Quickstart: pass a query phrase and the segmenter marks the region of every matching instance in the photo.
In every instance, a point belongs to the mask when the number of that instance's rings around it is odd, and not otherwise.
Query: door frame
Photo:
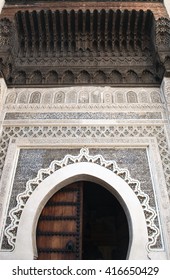
[[[148,235],[145,217],[142,207],[136,195],[127,183],[120,177],[108,169],[95,163],[87,162],[80,162],[68,165],[56,171],[41,182],[34,191],[28,200],[23,210],[20,220],[16,240],[16,246],[13,253],[15,259],[37,259],[36,234],[37,223],[42,210],[51,196],[62,188],[76,181],[91,181],[100,185],[112,193],[118,200],[123,208],[127,218],[129,230],[129,244],[127,256],[127,259],[148,259],[147,252]]]

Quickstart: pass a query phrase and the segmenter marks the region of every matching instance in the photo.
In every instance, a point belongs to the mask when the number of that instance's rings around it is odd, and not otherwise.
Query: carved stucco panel
[[[118,167],[115,161],[109,161],[104,159],[100,154],[93,156],[89,154],[89,150],[86,148],[82,148],[78,156],[66,155],[62,160],[58,161],[59,160],[54,160],[47,169],[42,169],[38,171],[37,177],[27,182],[25,192],[18,194],[17,199],[17,206],[10,211],[9,215],[11,219],[10,225],[5,229],[5,233],[8,239],[9,244],[10,244],[14,250],[15,245],[15,238],[17,234],[17,230],[22,212],[25,205],[31,195],[40,183],[46,178],[51,175],[56,171],[68,165],[80,162],[88,162],[99,165],[110,170],[112,172],[121,177],[132,189],[139,200],[143,209],[146,220],[147,227],[148,231],[148,251],[150,251],[152,246],[156,243],[157,238],[159,234],[159,229],[155,226],[154,220],[157,214],[154,209],[150,207],[149,202],[149,197],[146,193],[141,190],[140,183],[138,180],[132,179],[128,170],[124,169]]]

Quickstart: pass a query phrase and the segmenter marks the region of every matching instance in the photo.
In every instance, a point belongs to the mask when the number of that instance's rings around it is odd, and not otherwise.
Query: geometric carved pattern
[[[8,19],[2,19],[0,22],[0,48],[3,48],[8,46],[10,42],[9,43],[10,27],[11,23],[10,22]]]
[[[77,125],[69,127],[71,126],[64,125],[66,126],[27,126],[9,127],[5,127],[2,133],[2,137],[0,140],[1,151],[0,154],[0,176],[3,168],[8,147],[9,139],[19,137],[53,137],[58,139],[61,138],[83,138],[87,137],[96,138],[102,137],[103,138],[111,137],[156,137],[157,139],[163,167],[166,180],[167,187],[170,197],[170,155],[168,151],[167,143],[163,126],[157,125],[143,125],[141,126],[137,125],[133,125],[125,126],[127,125],[118,126],[114,125],[106,126],[108,125],[98,126],[94,126],[90,125],[88,126],[84,125],[77,126]]]
[[[96,138],[100,138],[104,139],[107,144],[107,138],[121,137],[121,141],[126,141],[126,137],[154,137],[157,139],[159,151],[166,181],[168,193],[170,198],[170,155],[168,149],[166,137],[163,125],[135,125],[91,125],[59,126],[30,126],[5,126],[2,133],[2,137],[0,141],[1,150],[0,155],[0,177],[3,168],[5,159],[7,152],[8,146],[10,139],[21,138],[33,137],[38,139],[39,137],[45,139],[49,138],[58,139],[58,141],[62,141],[62,139],[79,139],[79,143],[81,143],[81,139],[85,139],[86,137],[90,141]],[[6,223],[7,227],[9,224],[9,217]],[[4,250],[7,248],[5,244]]]
[[[17,199],[17,206],[10,211],[9,215],[11,219],[11,224],[6,228],[5,233],[8,239],[9,243],[14,250],[15,244],[16,236],[20,218],[24,207],[27,201],[31,195],[40,183],[49,176],[61,168],[71,164],[82,162],[90,162],[101,166],[108,169],[112,172],[121,177],[132,189],[139,200],[142,207],[145,215],[148,232],[148,251],[150,251],[152,246],[155,244],[159,235],[159,230],[155,224],[154,225],[154,220],[157,215],[154,209],[149,206],[149,196],[141,190],[140,186],[140,182],[131,178],[128,169],[123,169],[118,167],[115,161],[109,160],[105,160],[102,155],[97,155],[93,156],[89,155],[89,150],[86,148],[82,148],[78,156],[66,155],[63,159],[59,161],[55,160],[51,162],[50,166],[46,169],[40,169],[38,172],[37,177],[27,182],[25,192],[18,194]]]

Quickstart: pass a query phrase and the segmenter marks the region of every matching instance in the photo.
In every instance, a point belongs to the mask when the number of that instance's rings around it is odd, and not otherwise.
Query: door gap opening
[[[120,259],[126,259],[129,241],[129,235],[128,224],[126,216],[124,211],[122,207],[116,198],[107,190],[103,187],[95,183],[89,182],[84,182],[83,187],[83,231],[82,254],[82,259],[103,259],[107,260]]]

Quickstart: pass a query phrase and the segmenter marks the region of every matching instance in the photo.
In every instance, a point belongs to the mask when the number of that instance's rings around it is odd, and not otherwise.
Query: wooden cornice
[[[122,12],[119,10],[115,11],[111,10],[108,11],[104,10],[99,11],[95,9],[92,13],[87,9],[84,13],[82,10],[76,11],[66,11],[68,10],[61,11],[57,10],[54,12],[50,10],[42,10],[39,12],[34,11],[32,12],[17,12],[15,16],[15,22],[18,40],[19,53],[21,57],[26,57],[31,56],[36,57],[40,55],[47,56],[56,51],[55,55],[60,56],[62,55],[67,56],[70,51],[74,57],[80,49],[84,53],[88,49],[92,54],[96,52],[106,52],[104,53],[116,52],[120,53],[126,51],[128,52],[129,48],[133,48],[133,51],[149,49],[149,38],[153,24],[153,15],[151,11],[144,12],[131,11],[126,10]]]
[[[93,84],[107,84],[111,85],[134,84],[140,85],[149,84],[160,84],[166,68],[169,69],[170,54],[170,23],[169,19],[163,17],[156,21],[151,10],[118,10],[109,9],[81,10],[59,9],[55,10],[47,9],[29,11],[28,9],[16,11],[12,21],[6,17],[0,20],[1,29],[0,40],[0,62],[1,70],[8,85],[39,85],[46,84],[50,85]]]

